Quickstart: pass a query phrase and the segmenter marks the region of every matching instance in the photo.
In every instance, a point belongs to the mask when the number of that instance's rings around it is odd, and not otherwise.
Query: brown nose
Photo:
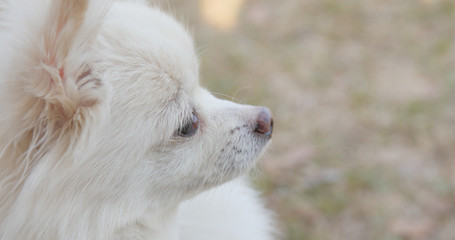
[[[254,131],[265,136],[271,136],[273,131],[273,120],[271,110],[266,107],[261,107],[258,114],[257,119],[256,127]]]

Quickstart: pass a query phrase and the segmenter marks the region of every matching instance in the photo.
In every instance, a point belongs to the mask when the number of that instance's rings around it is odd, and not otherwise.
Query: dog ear
[[[45,101],[46,109],[50,111],[47,117],[52,116],[62,123],[73,120],[77,115],[87,111],[104,101],[106,96],[104,83],[92,70],[90,64],[90,56],[87,51],[98,30],[101,20],[97,19],[94,22],[89,13],[89,0],[54,0],[50,9],[41,40],[40,45],[40,76],[29,89],[38,97]]]
[[[95,70],[91,68],[93,44],[109,6],[102,1],[94,3],[88,0],[66,0],[36,1],[14,0],[5,5],[5,14],[0,25],[4,28],[5,32],[0,38],[3,56],[0,62],[0,82],[3,86],[0,90],[0,136],[9,139],[0,143],[0,155],[8,146],[17,145],[26,137],[28,143],[22,145],[32,148],[41,146],[45,143],[49,146],[64,135],[70,135],[72,139],[77,139],[84,130],[93,122],[106,115],[108,108],[109,87]]]

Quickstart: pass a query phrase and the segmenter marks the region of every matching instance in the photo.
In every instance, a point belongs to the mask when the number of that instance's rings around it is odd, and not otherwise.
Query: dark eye
[[[177,134],[183,137],[189,137],[193,135],[197,130],[199,126],[199,120],[196,114],[193,112],[191,117],[190,119],[185,125],[178,129],[178,130]]]

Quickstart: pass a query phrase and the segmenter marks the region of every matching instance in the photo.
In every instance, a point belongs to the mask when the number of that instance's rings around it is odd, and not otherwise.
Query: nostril
[[[258,114],[256,122],[256,127],[254,131],[257,133],[267,136],[271,136],[273,129],[273,120],[271,111],[267,108],[265,107],[261,107],[261,109]]]

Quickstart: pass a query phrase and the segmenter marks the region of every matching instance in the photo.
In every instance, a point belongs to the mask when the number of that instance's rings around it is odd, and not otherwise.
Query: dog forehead
[[[102,46],[107,49],[107,57],[111,58],[112,68],[117,74],[117,79],[121,81],[129,78],[145,91],[159,92],[163,97],[163,101],[168,101],[181,91],[185,91],[190,95],[198,84],[198,60],[195,53],[192,39],[186,30],[176,20],[160,10],[138,4],[126,4],[122,2],[114,2],[105,20],[102,31]]]

